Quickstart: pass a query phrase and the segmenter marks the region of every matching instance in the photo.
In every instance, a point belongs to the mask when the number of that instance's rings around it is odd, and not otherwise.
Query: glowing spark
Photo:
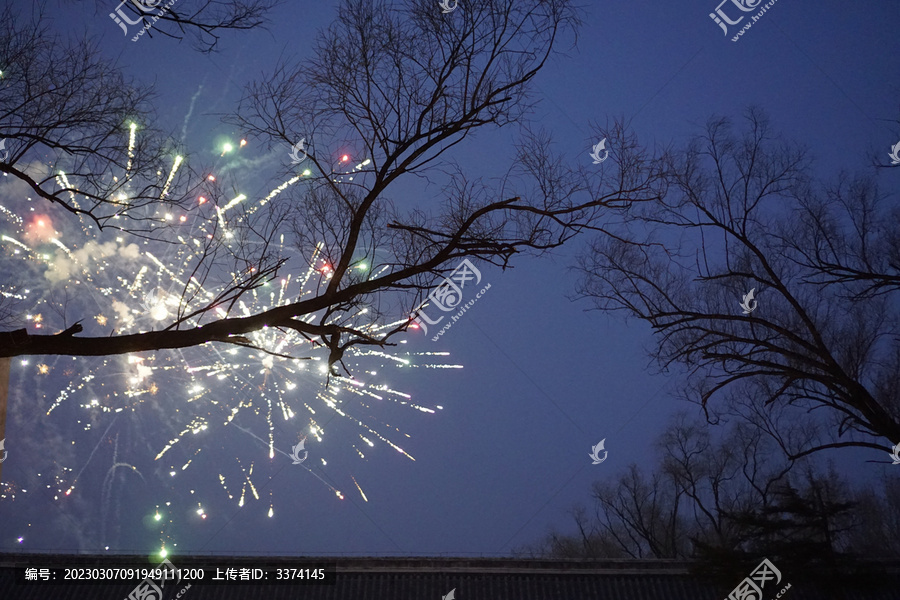
[[[302,177],[294,177],[281,184],[272,191],[249,211],[251,214],[260,208],[264,206],[276,196],[290,186],[299,181]]]
[[[129,128],[128,157],[126,168],[126,173],[130,171],[132,167],[132,161],[134,157],[134,153],[135,137],[137,125],[133,122],[131,122]]]
[[[59,171],[57,178],[57,182],[63,190],[67,190],[69,193],[71,201],[74,207],[78,208],[79,206],[76,199],[75,191],[71,186],[68,180],[66,175],[63,171]]]
[[[6,235],[2,235],[4,236],[0,236],[0,240],[12,243],[26,250],[30,250],[30,248],[26,245],[21,242]]]
[[[242,194],[230,201],[221,209],[223,213],[231,208],[232,208],[241,202],[246,199],[246,195]]]
[[[358,483],[352,475],[351,474],[351,478],[356,486],[365,502],[369,502],[366,496],[361,488]]]
[[[168,195],[169,188],[179,167],[183,160],[183,157],[179,155],[175,159],[172,167],[163,188],[160,198],[161,199],[165,198],[166,195]]]
[[[226,237],[231,237],[231,233],[227,231],[224,217],[224,213],[246,199],[245,194],[241,194],[230,201],[223,207],[216,206],[216,211],[223,232],[225,233]]]

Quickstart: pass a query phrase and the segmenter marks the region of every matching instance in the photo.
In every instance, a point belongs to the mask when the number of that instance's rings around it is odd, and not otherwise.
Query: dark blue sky
[[[308,448],[328,456],[327,476],[345,493],[343,502],[305,470],[274,467],[258,501],[228,502],[215,479],[216,455],[210,451],[191,470],[191,483],[177,490],[180,525],[164,534],[179,544],[174,552],[418,554],[505,553],[542,535],[550,525],[568,528],[567,510],[574,502],[586,502],[591,482],[615,474],[633,462],[651,469],[656,459],[653,444],[671,413],[687,407],[669,396],[675,377],[655,375],[645,352],[651,340],[644,324],[623,322],[618,316],[586,311],[588,303],[568,301],[577,279],[570,269],[582,243],[578,241],[539,260],[522,257],[507,272],[485,266],[481,273],[491,288],[438,343],[411,332],[405,350],[416,352],[446,351],[464,369],[388,371],[388,381],[423,405],[444,407],[434,415],[387,406],[379,415],[409,436],[402,444],[416,462],[379,443],[361,459],[347,445],[359,439],[351,426],[336,424],[325,444]],[[589,147],[596,142],[589,124],[625,116],[644,143],[683,142],[715,114],[738,118],[751,103],[765,108],[777,131],[810,147],[820,177],[866,167],[866,152],[885,153],[900,137],[895,122],[900,101],[900,5],[888,2],[778,2],[735,44],[708,17],[717,2],[589,2],[578,46],[557,59],[536,79],[541,102],[534,119],[553,133],[557,147],[575,163],[590,164]],[[160,36],[131,43],[104,13],[81,14],[69,5],[51,11],[55,28],[76,36],[83,32],[102,38],[103,51],[116,58],[137,81],[157,84],[160,128],[184,136],[188,151],[212,163],[216,139],[237,134],[218,119],[235,108],[242,86],[272,68],[280,56],[307,57],[316,29],[332,21],[334,2],[291,2],[275,10],[269,30],[225,33],[218,53],[207,56]],[[143,524],[149,507],[167,499],[160,485],[134,480],[117,485],[120,531],[110,551],[152,552],[160,546],[159,526]],[[56,520],[67,508],[36,500],[40,505],[0,501],[0,549],[72,550],[71,539],[34,523],[35,511]],[[514,154],[509,132],[484,132],[453,156],[476,176],[498,176],[507,169]],[[19,422],[34,375],[14,365],[4,481],[12,480],[30,467],[28,459],[14,457]],[[209,439],[209,448],[222,448],[222,461],[265,459],[265,450],[249,436],[231,432],[223,439]],[[130,443],[126,463],[147,465],[144,475],[151,482],[155,441]],[[256,159],[269,154],[273,177],[283,166],[285,149],[266,150],[251,143],[240,155]],[[73,515],[99,514],[97,489],[85,484]],[[85,480],[100,484],[112,463],[109,451],[86,468]],[[589,448],[605,437],[609,459],[592,467]],[[70,423],[88,448],[98,443],[109,422],[101,422],[87,436]],[[205,522],[191,517],[190,488],[210,512]],[[881,468],[864,463],[867,454],[851,456],[860,477]],[[145,416],[142,427],[122,427],[122,436],[149,433],[153,416]],[[95,521],[80,522],[82,540],[96,542]],[[830,457],[849,469],[846,453]],[[273,187],[261,179],[251,194]],[[367,503],[356,490],[351,474],[366,493]],[[65,437],[66,423],[53,424]],[[276,514],[267,518],[270,497]]]

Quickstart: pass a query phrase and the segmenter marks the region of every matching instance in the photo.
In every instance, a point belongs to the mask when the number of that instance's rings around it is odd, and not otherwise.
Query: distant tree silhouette
[[[702,570],[724,574],[739,572],[762,555],[787,568],[823,568],[858,557],[900,558],[900,548],[895,533],[900,520],[895,515],[897,481],[886,475],[883,489],[853,488],[832,469],[817,469],[810,456],[795,462],[786,458],[773,439],[745,422],[735,421],[717,442],[708,423],[689,420],[683,414],[676,417],[656,443],[662,460],[649,475],[635,464],[611,480],[594,483],[592,508],[575,507],[572,512],[576,533],[549,532],[542,540],[519,549],[518,553],[554,558],[636,558],[695,559],[705,563]]]
[[[695,556],[714,564],[720,562],[745,563],[754,557],[763,555],[788,568],[800,570],[809,566],[834,567],[841,558],[850,555],[848,534],[857,524],[858,501],[848,499],[849,493],[847,484],[840,481],[835,473],[817,474],[807,468],[797,486],[786,480],[774,489],[770,504],[746,509],[725,515],[737,532],[737,544],[730,547],[717,546],[695,540]]]

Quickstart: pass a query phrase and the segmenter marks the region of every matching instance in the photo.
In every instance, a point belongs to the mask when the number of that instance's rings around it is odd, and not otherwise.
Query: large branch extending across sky
[[[389,336],[376,338],[350,328],[338,328],[308,323],[299,318],[343,304],[351,304],[363,296],[381,291],[420,286],[412,282],[417,275],[446,271],[440,267],[452,259],[468,256],[492,257],[497,256],[508,257],[523,248],[547,249],[561,244],[569,237],[563,234],[555,241],[537,244],[528,239],[509,239],[477,240],[467,237],[466,232],[476,221],[478,216],[495,211],[521,211],[554,219],[571,214],[575,207],[568,207],[554,211],[538,211],[535,207],[515,204],[517,197],[487,206],[451,236],[436,235],[443,243],[443,247],[426,260],[405,266],[383,276],[350,284],[340,289],[329,289],[315,297],[269,309],[250,316],[221,318],[201,326],[102,337],[78,336],[80,327],[56,335],[36,334],[0,334],[6,338],[0,348],[0,357],[36,355],[102,356],[156,350],[186,348],[212,342],[221,342],[247,345],[246,334],[268,327],[286,327],[311,336],[323,337],[346,334],[350,339],[339,347],[345,348],[350,344],[384,344]],[[590,200],[578,208],[584,210],[608,203],[606,199]],[[205,307],[204,312],[212,312],[218,305],[212,304]],[[403,327],[393,330],[390,335],[401,331]],[[417,235],[426,235],[426,231],[416,231]],[[569,227],[563,227],[562,232],[569,232]]]
[[[98,11],[104,14],[114,9],[123,10],[132,19],[159,18],[154,21],[154,27],[146,30],[150,38],[155,34],[182,41],[186,36],[192,38],[194,47],[203,52],[212,52],[216,50],[221,34],[230,30],[247,30],[264,26],[274,8],[280,4],[283,0],[176,0],[172,2],[165,2],[161,0],[126,0],[117,4],[112,0],[97,0]]]

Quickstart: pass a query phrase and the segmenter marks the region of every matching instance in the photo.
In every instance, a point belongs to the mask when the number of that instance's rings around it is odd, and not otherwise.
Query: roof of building
[[[453,600],[724,600],[741,581],[741,577],[720,578],[696,572],[698,563],[666,560],[553,560],[465,558],[373,558],[192,556],[169,558],[180,569],[204,567],[204,580],[170,582],[163,586],[163,600],[197,600],[213,599],[220,600],[442,600],[453,590]],[[61,581],[70,569],[86,569],[134,566],[152,568],[146,557],[94,555],[0,554],[0,600],[127,599],[140,580],[80,583]],[[845,600],[895,600],[900,597],[900,561],[866,561],[851,568],[833,570],[830,576],[782,571],[780,582],[768,581],[763,588],[763,600],[773,600],[781,591],[783,600],[819,600],[830,597]],[[334,577],[332,584],[272,583],[278,569],[300,569],[320,566],[333,569]],[[229,581],[217,583],[211,581],[219,568],[223,577],[228,569],[267,569],[269,577],[264,584]],[[25,580],[26,568],[47,569],[58,579],[53,584]],[[152,595],[141,600],[160,600]]]

